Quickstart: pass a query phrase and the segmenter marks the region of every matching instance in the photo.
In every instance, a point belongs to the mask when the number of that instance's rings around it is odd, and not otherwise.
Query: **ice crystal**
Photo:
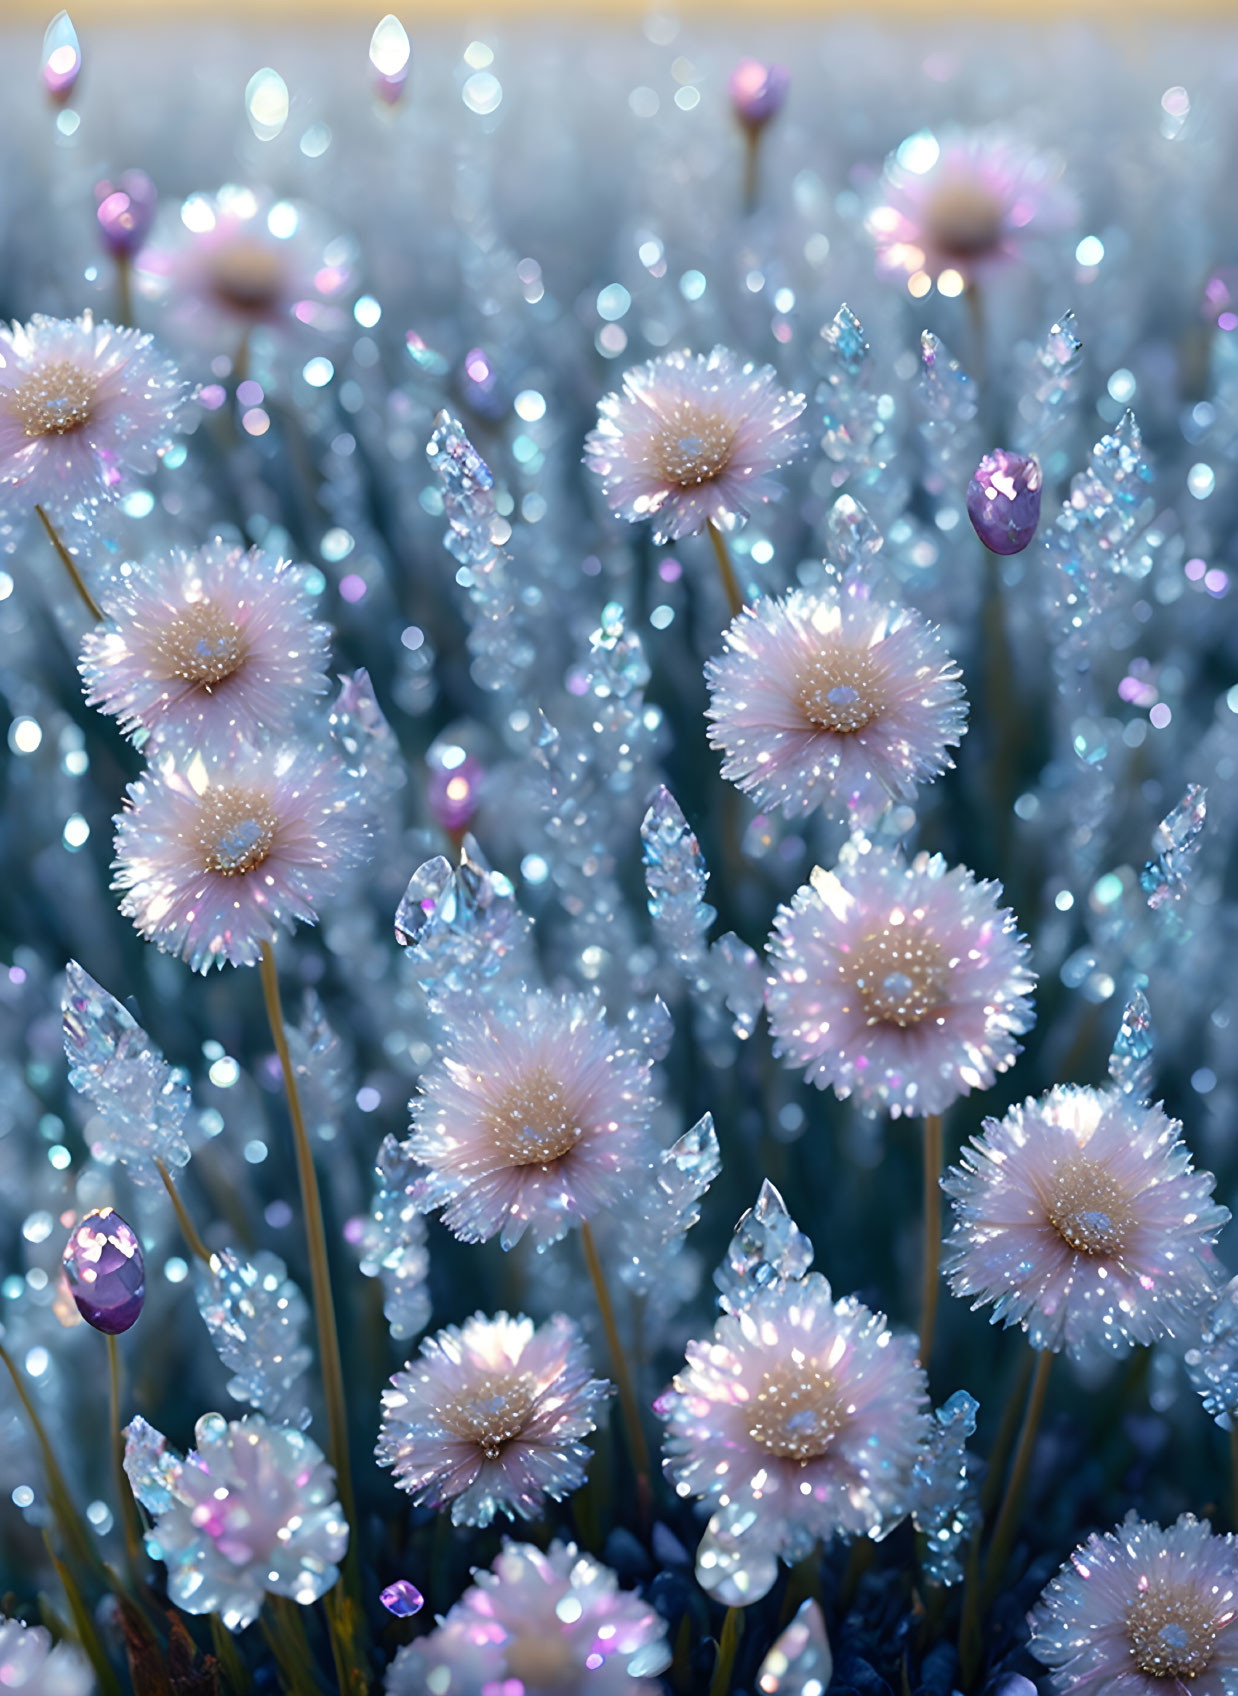
[[[921,370],[914,389],[919,418],[918,431],[925,455],[924,484],[931,494],[952,499],[952,505],[961,506],[960,490],[965,490],[977,457],[979,439],[976,421],[979,404],[977,386],[936,335],[926,329],[921,335]]]
[[[729,1312],[739,1311],[769,1285],[802,1279],[813,1262],[813,1246],[810,1239],[797,1227],[776,1187],[766,1178],[762,1183],[756,1204],[740,1218],[725,1257],[714,1274],[721,1308]]]
[[[372,778],[377,788],[387,790],[399,788],[404,784],[404,764],[397,740],[376,698],[368,671],[362,667],[340,678],[340,690],[328,716],[328,725],[349,769],[359,778]]]
[[[1185,1353],[1185,1362],[1192,1385],[1201,1398],[1205,1409],[1223,1429],[1232,1430],[1238,1417],[1238,1277],[1230,1280],[1218,1294],[1214,1306],[1203,1324],[1200,1341]]]
[[[1055,442],[1068,426],[1079,401],[1078,374],[1082,363],[1083,345],[1077,335],[1074,311],[1067,311],[1050,327],[1045,341],[1034,348],[1026,360],[1012,442],[1019,452],[1045,457],[1047,447]]]
[[[183,1128],[191,1104],[188,1077],[180,1068],[172,1068],[131,1014],[75,961],[69,961],[62,1004],[64,1039],[71,1086],[85,1097],[94,1111],[85,1129],[93,1156],[105,1164],[122,1163],[135,1183],[159,1187],[161,1181],[155,1162],[161,1161],[172,1170],[184,1166],[191,1156]]]
[[[815,395],[822,427],[821,447],[830,460],[848,472],[866,473],[881,465],[892,453],[889,398],[875,391],[871,351],[862,326],[853,311],[844,302],[828,325],[823,327],[814,347],[814,361],[822,377]]]
[[[684,1237],[700,1218],[699,1202],[721,1170],[722,1161],[712,1114],[707,1113],[661,1155],[654,1169],[654,1184],[635,1217],[626,1223],[622,1238],[624,1257],[619,1273],[628,1286],[639,1293],[651,1291],[666,1274],[667,1261],[681,1249]]]
[[[1190,784],[1178,805],[1158,825],[1153,836],[1154,859],[1145,865],[1140,880],[1149,907],[1156,910],[1181,900],[1187,889],[1187,874],[1200,847],[1206,820],[1207,790],[1196,784]]]
[[[420,1168],[395,1135],[388,1134],[380,1144],[376,1162],[377,1180],[370,1209],[360,1237],[361,1270],[365,1276],[380,1278],[384,1294],[384,1311],[393,1338],[404,1340],[419,1333],[429,1320],[431,1308],[427,1281],[429,1269],[425,1221],[410,1192]]]
[[[230,1248],[211,1255],[209,1267],[199,1266],[196,1273],[196,1301],[212,1342],[224,1365],[234,1374],[227,1384],[228,1394],[274,1421],[304,1429],[310,1422],[303,1380],[313,1358],[304,1340],[310,1313],[301,1290],[288,1276],[284,1262],[274,1253],[261,1251],[248,1260]]]
[[[1149,1006],[1142,990],[1137,990],[1124,1009],[1120,1026],[1108,1064],[1108,1073],[1114,1083],[1122,1092],[1139,1100],[1146,1100],[1150,1092],[1152,1076],[1153,1033]]]
[[[473,837],[465,834],[457,869],[439,855],[415,870],[399,906],[395,921],[396,939],[404,948],[414,976],[433,1007],[452,997],[467,997],[487,984],[516,982],[532,972],[529,922],[516,903],[510,880],[490,867]]]
[[[781,1633],[762,1661],[756,1677],[756,1690],[760,1696],[824,1696],[832,1678],[833,1660],[820,1603],[810,1598],[801,1604],[794,1617]]]
[[[927,1539],[922,1567],[928,1581],[949,1587],[960,1583],[964,1576],[963,1551],[980,1522],[979,1505],[966,1444],[975,1431],[979,1403],[967,1391],[959,1390],[934,1411],[934,1419],[912,1472],[911,1510],[916,1529]]]

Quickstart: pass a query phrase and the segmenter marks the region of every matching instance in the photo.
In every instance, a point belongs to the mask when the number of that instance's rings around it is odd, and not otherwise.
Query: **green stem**
[[[138,1590],[142,1545],[142,1530],[132,1492],[124,1466],[125,1441],[121,1425],[119,1352],[115,1336],[107,1335],[109,1371],[111,1441],[118,1515],[122,1525],[131,1584]]]
[[[744,163],[742,185],[742,209],[746,216],[755,213],[759,197],[759,169],[760,143],[763,126],[757,124],[741,123],[744,142]]]
[[[102,610],[88,589],[73,558],[41,504],[35,504],[35,510],[53,547],[68,573],[77,592],[96,622],[101,622],[104,616]]]
[[[708,534],[714,550],[724,591],[726,595],[732,617],[736,617],[743,611],[743,598],[724,535],[711,519],[707,524]]]
[[[132,282],[132,268],[129,256],[123,252],[116,256],[116,277],[117,323],[123,326],[132,326],[135,321],[134,316]]]
[[[57,1461],[45,1428],[27,1390],[23,1376],[5,1347],[0,1343],[0,1358],[9,1373],[40,1449],[47,1478],[50,1502],[66,1545],[89,1567],[102,1574],[102,1564],[92,1546],[74,1506],[66,1481]]]
[[[978,1527],[969,1544],[965,1569],[964,1590],[958,1647],[960,1688],[968,1694],[973,1690],[981,1667],[983,1648],[980,1602],[980,1559],[979,1555],[981,1531]]]
[[[709,1689],[709,1696],[725,1696],[730,1689],[735,1660],[744,1625],[743,1609],[732,1606],[727,1609],[719,1642],[718,1656]]]
[[[594,1289],[607,1341],[623,1414],[630,1455],[636,1478],[639,1511],[642,1522],[647,1521],[651,1500],[651,1464],[640,1416],[640,1408],[618,1331],[613,1306],[589,1223],[583,1222],[580,1229],[584,1257]]]
[[[252,1685],[250,1676],[231,1636],[217,1613],[209,1615],[213,1650],[220,1667],[223,1679],[233,1696],[246,1696]]]
[[[183,1237],[191,1252],[209,1266],[211,1261],[210,1251],[206,1247],[188,1215],[170,1172],[163,1160],[156,1156],[155,1165],[172,1205]]]
[[[981,1493],[980,1505],[983,1518],[987,1523],[997,1506],[1002,1481],[1018,1428],[1020,1416],[1026,1401],[1036,1358],[1035,1352],[1022,1345],[1020,1349],[1021,1361],[1016,1380],[1006,1401],[1000,1425],[988,1458],[988,1470]]]
[[[48,1555],[67,1598],[75,1629],[83,1648],[93,1667],[103,1696],[123,1696],[122,1686],[104,1651],[92,1617],[70,1570],[56,1555],[49,1537],[44,1532],[44,1539]]]
[[[941,1194],[940,1183],[943,1166],[943,1133],[941,1115],[931,1114],[925,1116],[923,1144],[924,1238],[920,1327],[920,1362],[927,1372],[931,1358],[939,1293],[939,1263],[941,1236]]]
[[[1047,1391],[1053,1356],[1052,1351],[1042,1349],[1033,1376],[1019,1438],[1005,1492],[997,1518],[985,1565],[982,1601],[985,1606],[990,1602],[1005,1569],[1016,1532],[1034,1446]]]

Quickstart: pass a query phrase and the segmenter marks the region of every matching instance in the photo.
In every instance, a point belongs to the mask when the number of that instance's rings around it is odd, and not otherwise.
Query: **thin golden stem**
[[[708,534],[714,550],[724,591],[733,617],[737,617],[743,611],[743,599],[724,535],[711,519],[707,524]]]
[[[719,1642],[718,1656],[709,1688],[709,1696],[725,1696],[730,1689],[735,1660],[744,1625],[743,1609],[733,1606],[727,1609]]]
[[[41,1419],[30,1397],[23,1375],[4,1346],[0,1343],[0,1358],[9,1373],[40,1450],[48,1483],[49,1499],[65,1542],[84,1563],[102,1573],[102,1564],[88,1539]]]
[[[121,253],[116,256],[116,281],[117,321],[119,325],[132,326],[134,321],[131,260],[127,254]]]
[[[68,573],[79,596],[96,622],[101,622],[104,614],[87,587],[74,560],[42,505],[36,503],[35,510],[53,547]]]
[[[87,1607],[72,1572],[56,1555],[49,1536],[44,1531],[44,1540],[48,1556],[65,1593],[78,1637],[84,1650],[94,1669],[103,1696],[123,1696],[121,1684],[105,1653],[91,1613]]]
[[[1016,1437],[1021,1413],[1025,1405],[1036,1360],[1036,1352],[1021,1345],[1021,1360],[1017,1376],[1006,1401],[998,1431],[987,1459],[987,1471],[980,1499],[981,1514],[987,1523],[997,1506],[1009,1456]]]
[[[119,1352],[115,1336],[107,1335],[109,1374],[111,1442],[118,1514],[122,1524],[131,1580],[136,1588],[140,1569],[142,1542],[141,1526],[129,1481],[124,1466],[125,1443],[121,1425],[120,1367]]]
[[[943,1167],[943,1136],[941,1115],[925,1115],[923,1143],[924,1234],[920,1328],[920,1361],[927,1372],[931,1358],[939,1293],[939,1266],[941,1235],[941,1196],[940,1183]]]
[[[580,1228],[582,1248],[601,1316],[620,1399],[630,1455],[636,1478],[640,1516],[646,1520],[651,1500],[651,1464],[640,1416],[640,1407],[618,1331],[613,1306],[590,1226],[585,1221]]]
[[[188,1215],[170,1172],[161,1158],[155,1158],[155,1164],[172,1205],[183,1237],[191,1252],[209,1266],[211,1256]]]
[[[742,191],[742,209],[747,216],[755,213],[759,197],[759,166],[762,125],[743,124],[744,150],[744,161]]]
[[[1009,1557],[1017,1527],[1036,1437],[1045,1400],[1053,1358],[1052,1351],[1041,1350],[1032,1380],[1018,1442],[985,1564],[982,1603],[987,1606],[999,1583]]]

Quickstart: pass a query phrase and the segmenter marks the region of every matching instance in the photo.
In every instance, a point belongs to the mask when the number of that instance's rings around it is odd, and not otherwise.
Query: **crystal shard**
[[[310,1423],[303,1380],[313,1360],[304,1339],[309,1320],[308,1304],[298,1286],[288,1278],[286,1264],[272,1252],[259,1252],[250,1262],[229,1248],[211,1256],[209,1267],[198,1266],[196,1292],[199,1310],[220,1360],[234,1373],[227,1386],[229,1395],[277,1421],[303,1429]]]
[[[794,1223],[777,1188],[768,1179],[763,1181],[756,1204],[741,1217],[725,1257],[713,1276],[720,1293],[720,1304],[726,1311],[736,1311],[761,1290],[774,1283],[801,1279],[812,1265],[813,1243]]]
[[[420,1168],[397,1138],[389,1133],[380,1145],[376,1165],[377,1180],[369,1214],[360,1234],[361,1270],[365,1276],[381,1278],[384,1294],[384,1310],[393,1338],[406,1339],[423,1330],[431,1314],[428,1286],[429,1262],[424,1218],[412,1199],[411,1188]]]
[[[1199,1343],[1185,1353],[1185,1362],[1192,1385],[1201,1398],[1206,1411],[1223,1429],[1232,1430],[1238,1418],[1238,1277],[1234,1277],[1221,1289],[1211,1314],[1205,1319]]]
[[[442,855],[426,862],[413,874],[396,914],[396,939],[404,946],[412,971],[433,1006],[450,997],[467,997],[482,990],[487,983],[527,975],[532,966],[529,950],[530,923],[516,904],[512,885],[504,875],[491,869],[473,837],[464,835],[459,866],[453,869]]]
[[[951,1587],[963,1581],[965,1548],[980,1523],[979,1504],[966,1444],[975,1431],[979,1403],[968,1392],[959,1390],[936,1410],[931,1433],[913,1469],[910,1504],[914,1523],[926,1540],[922,1565],[926,1577],[933,1583]]]
[[[1193,783],[1187,789],[1181,801],[1159,824],[1153,836],[1154,859],[1146,864],[1140,879],[1149,907],[1155,910],[1167,904],[1179,902],[1187,889],[1187,872],[1199,849],[1206,820],[1206,789]]]
[[[1126,1005],[1108,1065],[1109,1075],[1120,1090],[1143,1100],[1147,1099],[1151,1088],[1153,1040],[1150,1009],[1143,991],[1139,989]]]
[[[760,1696],[824,1696],[833,1673],[833,1660],[820,1604],[811,1598],[803,1602],[790,1623],[782,1632],[763,1660],[757,1674],[756,1689]]]

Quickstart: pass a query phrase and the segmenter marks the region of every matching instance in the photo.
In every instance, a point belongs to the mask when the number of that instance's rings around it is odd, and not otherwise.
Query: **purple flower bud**
[[[110,1206],[87,1214],[70,1235],[62,1260],[71,1293],[81,1315],[92,1327],[111,1336],[131,1328],[141,1313],[145,1296],[144,1258],[138,1238],[130,1226]]]
[[[751,128],[761,128],[780,111],[789,88],[789,72],[784,66],[768,65],[754,59],[744,59],[736,65],[729,78],[729,91],[735,113],[741,124]]]
[[[387,105],[394,106],[399,102],[409,73],[411,50],[410,40],[404,27],[394,15],[388,14],[380,21],[372,36],[369,55],[377,94]]]
[[[1035,536],[1040,516],[1042,487],[1042,469],[1034,456],[1022,456],[1006,450],[996,449],[982,459],[968,487],[967,506],[969,517],[980,540],[992,553],[1011,555],[1023,551]]]
[[[427,784],[427,805],[432,816],[441,829],[452,835],[458,834],[468,826],[477,809],[480,785],[484,772],[480,761],[453,745],[448,745],[430,757]]]
[[[62,10],[55,15],[47,27],[44,37],[42,60],[42,79],[47,93],[56,104],[63,105],[68,99],[81,73],[82,59],[79,41],[67,12]]]
[[[97,216],[104,244],[114,258],[132,258],[144,244],[153,222],[157,201],[157,192],[152,181],[142,170],[132,170],[124,173],[118,185],[104,179],[95,185],[95,192],[98,203]]]
[[[406,1579],[400,1579],[385,1587],[380,1594],[380,1601],[385,1608],[398,1618],[411,1617],[420,1611],[424,1605],[424,1597],[412,1582]]]

